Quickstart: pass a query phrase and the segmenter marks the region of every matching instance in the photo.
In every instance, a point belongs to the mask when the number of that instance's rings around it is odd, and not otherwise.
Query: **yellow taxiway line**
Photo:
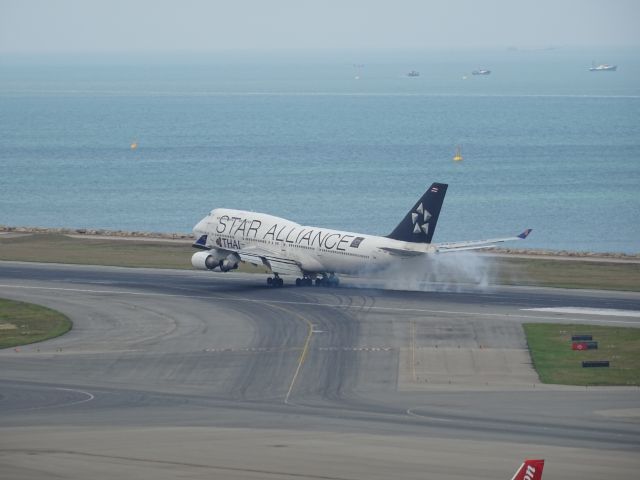
[[[306,318],[298,313],[289,310],[280,306],[266,303],[271,307],[284,311],[297,317],[307,324],[308,328],[308,331],[303,348],[298,360],[297,367],[291,381],[286,395],[284,399],[284,404],[290,404],[289,399],[295,385],[296,381],[304,363],[309,350],[309,348],[314,330],[314,325]]]

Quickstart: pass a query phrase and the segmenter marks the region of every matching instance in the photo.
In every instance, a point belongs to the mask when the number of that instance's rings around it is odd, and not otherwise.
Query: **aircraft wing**
[[[527,229],[517,236],[502,238],[472,241],[454,242],[450,243],[434,244],[437,252],[443,253],[457,251],[471,250],[489,248],[493,247],[500,243],[516,240],[523,240],[531,233],[532,229]]]
[[[272,272],[280,274],[287,274],[303,276],[303,273],[298,262],[281,256],[278,253],[268,249],[256,246],[251,246],[236,252],[241,260],[256,265],[263,265],[269,268]]]

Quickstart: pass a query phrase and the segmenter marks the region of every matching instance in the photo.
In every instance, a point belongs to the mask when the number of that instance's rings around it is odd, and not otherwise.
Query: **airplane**
[[[525,459],[525,460],[520,467],[516,472],[511,480],[541,480],[544,466],[544,459],[531,460]]]
[[[280,275],[296,275],[296,286],[310,286],[315,282],[315,286],[339,286],[338,274],[360,275],[383,270],[394,265],[407,265],[424,256],[492,247],[501,242],[526,239],[532,229],[527,229],[517,236],[485,240],[442,243],[431,243],[448,185],[443,183],[433,183],[388,236],[377,236],[301,225],[292,221],[267,214],[220,208],[214,209],[192,228],[195,240],[193,247],[200,250],[193,255],[191,261],[194,268],[201,270],[215,270],[225,272],[237,269],[241,261],[264,267],[274,275],[267,278],[268,286],[281,287],[285,282]]]

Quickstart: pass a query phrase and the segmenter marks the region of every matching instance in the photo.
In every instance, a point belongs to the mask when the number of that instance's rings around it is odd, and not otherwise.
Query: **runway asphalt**
[[[203,272],[0,262],[0,296],[49,306],[69,315],[75,323],[70,334],[46,342],[0,352],[0,478],[270,478],[377,479],[398,478],[487,479],[510,478],[524,456],[546,458],[545,479],[635,478],[640,462],[640,389],[567,387],[540,384],[529,362],[521,324],[528,321],[596,323],[640,327],[640,294],[631,293],[504,287],[485,290],[408,292],[359,287],[361,281],[345,279],[341,288],[267,288],[263,276]],[[548,307],[600,308],[598,316],[574,309],[566,312],[528,310]]]

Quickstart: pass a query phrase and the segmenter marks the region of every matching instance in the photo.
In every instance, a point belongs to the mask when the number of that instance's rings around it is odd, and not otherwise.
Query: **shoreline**
[[[69,236],[74,238],[95,239],[156,241],[165,242],[190,243],[194,240],[191,233],[176,232],[172,233],[116,230],[102,229],[34,227],[0,225],[0,238],[7,238],[37,234],[56,234]],[[509,248],[502,247],[483,249],[478,252],[499,256],[515,258],[536,258],[566,260],[582,260],[616,262],[640,262],[640,253],[634,254],[615,252],[599,252],[537,249]]]

